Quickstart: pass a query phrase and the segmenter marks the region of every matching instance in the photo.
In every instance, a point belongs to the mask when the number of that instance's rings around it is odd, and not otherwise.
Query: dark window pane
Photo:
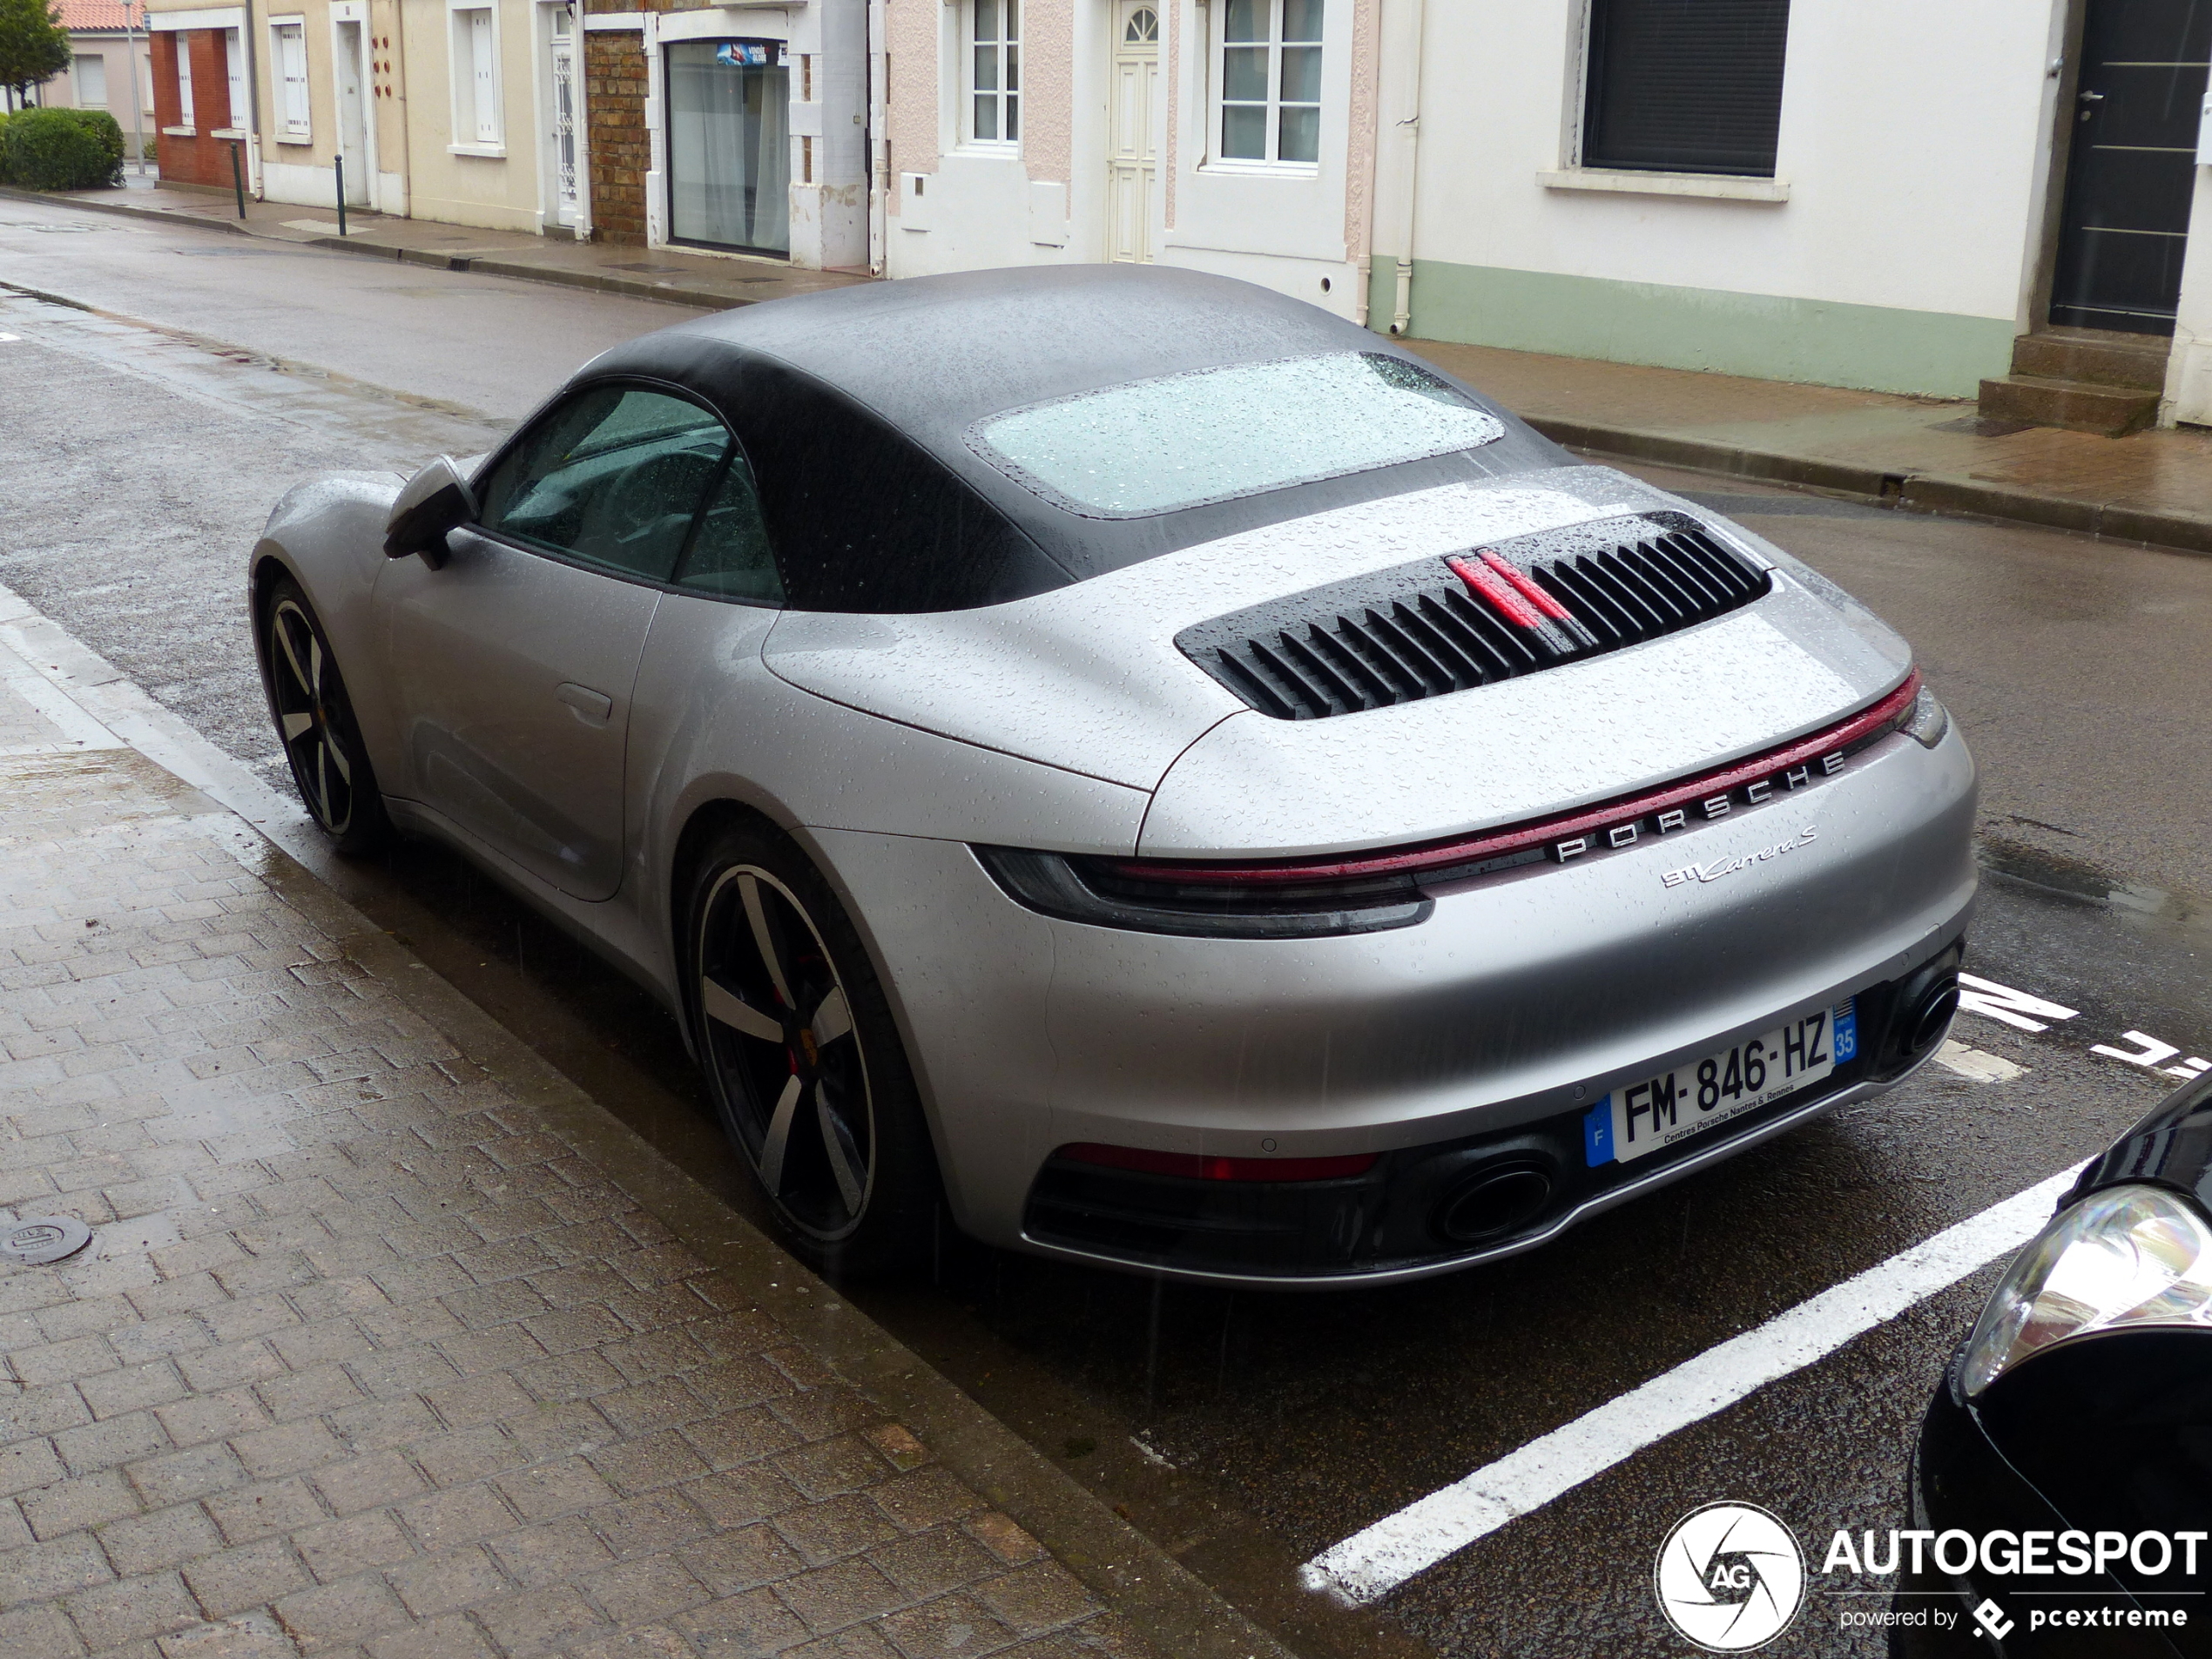
[[[720,485],[702,516],[678,579],[682,586],[716,596],[780,603],[784,593],[763,521],[751,470],[744,455],[732,455]]]
[[[1280,112],[1278,158],[1285,161],[1312,163],[1318,161],[1319,111],[1313,108],[1285,107]]]
[[[1783,84],[1790,0],[1593,0],[1581,163],[1586,166],[1770,176],[1774,171]]]
[[[1284,20],[1282,39],[1286,43],[1319,43],[1322,39],[1323,0],[1284,0]]]
[[[1224,40],[1231,42],[1266,41],[1267,32],[1270,0],[1229,0],[1224,24]]]
[[[1223,112],[1223,156],[1227,158],[1265,160],[1265,109],[1260,106],[1225,107]]]
[[[485,488],[482,527],[624,574],[664,582],[671,573],[700,502],[729,449],[729,435],[716,418],[689,401],[637,388],[600,388],[583,393],[549,415],[503,460]]]
[[[1282,50],[1279,79],[1279,98],[1285,103],[1318,103],[1320,98],[1322,50],[1316,46],[1285,47]]]
[[[1237,47],[1224,51],[1224,99],[1233,101],[1264,101],[1267,96],[1267,48]]]

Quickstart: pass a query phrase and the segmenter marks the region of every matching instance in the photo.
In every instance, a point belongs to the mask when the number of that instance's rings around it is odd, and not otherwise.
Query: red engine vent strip
[[[1053,1156],[1066,1160],[1145,1173],[1222,1182],[1293,1182],[1345,1178],[1363,1175],[1377,1163],[1379,1155],[1372,1153],[1316,1157],[1234,1157],[1169,1152],[1098,1143],[1071,1143],[1061,1146]]]
[[[1510,624],[1538,637],[1553,656],[1566,657],[1596,644],[1596,638],[1561,602],[1523,571],[1491,549],[1476,549],[1473,558],[1455,554],[1446,556],[1445,563],[1474,596]]]
[[[1292,884],[1439,871],[1583,835],[1698,803],[1831,756],[1855,743],[1898,728],[1909,718],[1919,696],[1922,678],[1916,668],[1898,687],[1864,710],[1824,730],[1754,757],[1663,786],[1656,790],[1487,834],[1372,856],[1272,862],[1261,865],[1116,861],[1110,867],[1121,876],[1169,884]]]

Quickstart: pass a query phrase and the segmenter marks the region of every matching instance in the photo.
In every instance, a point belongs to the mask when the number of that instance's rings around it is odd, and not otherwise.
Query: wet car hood
[[[2208,1073],[2176,1090],[2091,1163],[2059,1207],[2062,1210],[2102,1187],[2139,1182],[2162,1185],[2190,1196],[2209,1213],[2212,1213],[2212,1073]]]
[[[1140,845],[1144,853],[1303,853],[1453,834],[1613,795],[1816,730],[1894,686],[1910,664],[1903,640],[1831,583],[1750,533],[1616,471],[1577,466],[1435,489],[1352,506],[1181,550],[1034,598],[973,610],[909,616],[785,614],[763,647],[769,669],[804,690],[892,720],[1157,794]],[[1659,509],[1690,513],[1774,570],[1773,590],[1750,606],[1676,634],[1548,671],[1393,707],[1318,720],[1279,720],[1251,709],[1177,648],[1177,631],[1224,613],[1345,578],[1526,534]]]

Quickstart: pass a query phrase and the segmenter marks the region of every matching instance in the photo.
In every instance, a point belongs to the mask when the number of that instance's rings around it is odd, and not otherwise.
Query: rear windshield
[[[1267,363],[1237,365],[1135,381],[987,417],[969,429],[971,448],[1039,496],[1076,513],[1098,517],[1141,517],[1476,448],[1502,435],[1502,423],[1440,378],[1399,358],[1349,352]]]

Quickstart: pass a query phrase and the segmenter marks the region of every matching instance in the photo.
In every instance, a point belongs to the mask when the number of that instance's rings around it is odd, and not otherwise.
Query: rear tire
[[[322,626],[298,583],[287,575],[273,584],[261,617],[261,639],[271,711],[297,789],[310,813],[340,853],[359,857],[381,848],[392,837],[392,827],[341,674]]]
[[[796,1253],[826,1274],[876,1277],[926,1258],[940,1188],[934,1153],[910,1067],[882,988],[852,922],[822,875],[790,840],[763,823],[726,826],[698,853],[685,891],[685,995],[701,1067],[726,1135],[753,1171]]]

